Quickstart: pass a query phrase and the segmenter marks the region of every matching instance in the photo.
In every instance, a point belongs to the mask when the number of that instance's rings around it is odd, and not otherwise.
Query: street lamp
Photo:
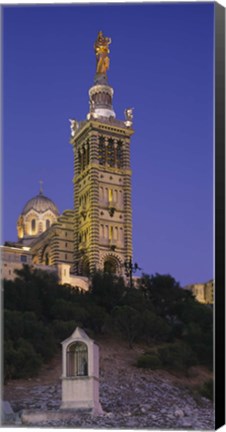
[[[132,274],[136,272],[137,270],[141,270],[137,263],[132,264],[132,258],[130,257],[129,259],[124,262],[125,273],[127,277],[129,277],[130,284],[130,288],[132,288],[133,284],[132,283]]]

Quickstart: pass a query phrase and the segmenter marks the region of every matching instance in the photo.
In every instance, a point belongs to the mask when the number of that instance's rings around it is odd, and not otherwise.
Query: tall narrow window
[[[106,161],[105,160],[105,141],[104,137],[100,137],[99,140],[99,163],[100,165],[104,165]]]
[[[89,140],[87,143],[87,158],[86,159],[87,165],[89,165],[90,159],[90,151]]]
[[[46,253],[45,258],[45,265],[47,265],[48,267],[49,263],[49,255],[50,254]]]
[[[47,230],[50,226],[50,221],[48,218],[46,221],[46,228]]]
[[[117,166],[118,168],[122,168],[123,166],[123,154],[122,143],[123,142],[119,141],[117,147]]]
[[[107,225],[105,225],[105,238],[108,239],[109,237],[109,226]]]
[[[34,219],[32,219],[31,223],[31,227],[32,233],[34,233],[36,229],[36,220]]]
[[[109,189],[109,202],[111,203],[113,200],[113,190],[111,189]]]
[[[118,227],[115,227],[115,239],[118,240]]]
[[[109,166],[113,167],[115,165],[114,150],[114,144],[113,139],[109,139],[108,141],[107,152],[107,162],[109,165]]]
[[[113,234],[114,230],[113,232],[113,226],[110,227],[109,239],[112,240],[113,238]]]

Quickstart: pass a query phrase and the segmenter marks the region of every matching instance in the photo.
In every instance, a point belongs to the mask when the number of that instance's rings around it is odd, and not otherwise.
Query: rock
[[[7,401],[2,401],[2,419],[3,423],[11,423],[15,421],[16,417],[16,415],[13,410],[11,404]]]
[[[175,418],[173,414],[167,414],[167,418],[172,419],[174,419]]]
[[[176,409],[174,415],[177,417],[184,417],[184,412],[180,409]]]
[[[183,419],[181,425],[184,427],[192,427],[192,422],[193,424],[192,419],[187,419],[189,418],[185,419],[187,418]]]
[[[167,412],[168,411],[164,408],[159,411],[163,414]]]
[[[107,412],[106,414],[105,412],[105,417],[111,418],[115,415],[111,412]]]

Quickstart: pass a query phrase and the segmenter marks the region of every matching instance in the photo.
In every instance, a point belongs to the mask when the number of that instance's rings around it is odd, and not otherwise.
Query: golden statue
[[[99,31],[97,39],[94,45],[94,48],[96,56],[97,64],[96,69],[96,73],[101,74],[105,74],[106,72],[109,68],[110,60],[108,55],[110,51],[109,48],[109,44],[111,43],[111,39],[107,37],[104,37],[103,32]]]

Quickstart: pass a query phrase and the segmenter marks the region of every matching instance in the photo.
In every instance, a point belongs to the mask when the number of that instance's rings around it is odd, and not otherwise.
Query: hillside
[[[211,401],[200,396],[196,390],[204,382],[211,377],[211,372],[204,368],[198,367],[190,368],[186,376],[178,373],[174,374],[161,370],[139,369],[133,365],[145,349],[145,345],[135,344],[132,350],[128,348],[128,344],[120,340],[104,337],[100,337],[96,339],[100,349],[100,400],[105,414],[100,417],[92,417],[88,414],[74,416],[68,420],[54,420],[35,424],[42,426],[74,427],[123,428],[139,429],[143,428],[156,429],[203,429],[208,430],[214,428],[213,417],[213,405]],[[37,377],[31,379],[9,380],[4,388],[4,399],[10,402],[15,412],[21,413],[24,409],[47,411],[57,411],[61,401],[61,355],[59,351],[49,364],[42,367]]]

